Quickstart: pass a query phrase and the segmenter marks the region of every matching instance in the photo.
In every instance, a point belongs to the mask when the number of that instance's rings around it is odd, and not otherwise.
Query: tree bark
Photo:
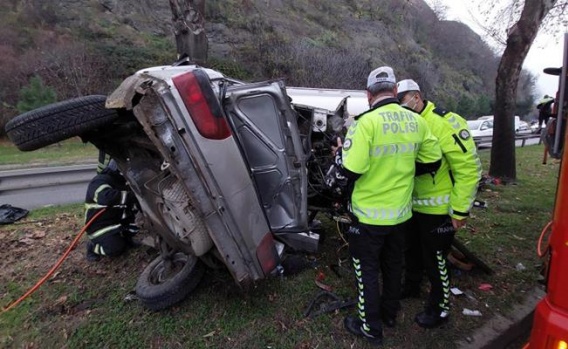
[[[173,17],[172,16],[173,27],[178,55],[178,58],[186,54],[192,62],[203,65],[207,62],[208,41],[205,32],[205,22],[204,18],[205,4],[205,0],[169,0],[170,5]]]
[[[499,64],[496,81],[496,100],[494,120],[494,126],[489,175],[507,180],[516,180],[515,136],[514,123],[514,113],[516,109],[516,95],[519,78],[523,63],[536,36],[544,18],[558,0],[526,0],[519,21],[509,29],[506,47]]]

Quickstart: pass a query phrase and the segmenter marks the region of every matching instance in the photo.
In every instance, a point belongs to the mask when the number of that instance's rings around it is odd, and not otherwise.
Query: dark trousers
[[[349,248],[354,264],[358,290],[359,291],[358,306],[359,317],[363,322],[363,327],[367,333],[376,336],[382,336],[382,327],[381,320],[382,316],[395,317],[400,308],[401,284],[405,230],[407,223],[391,226],[376,226],[359,223],[351,227],[348,232]],[[379,270],[382,275],[383,286],[381,295],[379,280]]]
[[[126,236],[126,233],[119,231],[115,231],[90,240],[94,245],[94,253],[100,255],[109,256],[113,257],[121,254],[125,251],[129,244],[130,237]]]
[[[539,115],[538,121],[539,123],[539,127],[543,128],[547,126],[548,120],[549,120],[551,116],[552,115],[548,113],[544,113],[540,112]]]
[[[419,288],[425,270],[431,285],[431,289],[427,306],[431,309],[440,312],[445,311],[449,311],[450,277],[447,265],[447,256],[455,234],[455,230],[452,225],[451,218],[447,215],[432,215],[413,212],[413,216],[406,234],[405,249],[405,288],[412,289]]]

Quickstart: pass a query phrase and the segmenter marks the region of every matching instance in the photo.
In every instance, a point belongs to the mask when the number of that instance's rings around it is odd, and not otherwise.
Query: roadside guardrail
[[[96,174],[96,164],[89,164],[87,165],[81,165],[48,167],[24,169],[0,171],[0,204],[9,204],[28,209],[35,208],[47,205],[56,205],[80,202],[84,201],[87,186],[89,182]]]
[[[515,137],[515,141],[521,140],[521,147],[524,147],[527,140],[530,139],[540,138],[540,134],[525,134],[523,135],[516,135]],[[482,144],[491,144],[493,136],[485,136],[481,137],[473,137],[473,139],[477,147],[479,147],[481,143]],[[540,139],[538,144],[542,143],[541,142]]]

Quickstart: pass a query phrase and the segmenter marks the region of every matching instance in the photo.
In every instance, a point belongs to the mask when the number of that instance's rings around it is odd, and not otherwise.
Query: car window
[[[475,120],[469,120],[468,119],[467,124],[470,130],[476,130],[480,127],[481,121]]]

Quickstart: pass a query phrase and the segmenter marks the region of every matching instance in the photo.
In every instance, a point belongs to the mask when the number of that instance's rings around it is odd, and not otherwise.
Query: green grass
[[[78,138],[74,138],[30,152],[23,152],[19,150],[10,142],[6,140],[0,140],[0,166],[9,167],[32,166],[51,166],[90,162],[95,163],[98,156],[98,150],[90,143],[83,143]]]
[[[259,282],[246,292],[238,289],[230,276],[223,270],[209,270],[201,283],[188,299],[171,309],[156,313],[148,311],[136,302],[127,302],[123,299],[134,287],[138,275],[155,256],[155,252],[141,248],[115,259],[92,264],[85,262],[83,245],[73,252],[58,274],[19,307],[0,316],[0,347],[141,348],[367,348],[366,344],[346,333],[342,325],[343,317],[354,310],[344,310],[310,319],[302,317],[306,306],[319,291],[313,280],[320,271],[326,275],[324,281],[341,297],[355,297],[354,280],[351,269],[341,270],[341,277],[337,277],[328,267],[347,257],[346,249],[337,252],[342,244],[331,222],[325,219],[326,235],[321,252],[311,258],[313,266],[294,276],[270,279]],[[466,229],[458,234],[468,247],[495,269],[495,275],[489,276],[474,270],[470,272],[454,271],[452,284],[469,293],[476,301],[463,297],[452,297],[452,320],[445,329],[424,330],[413,324],[413,317],[422,307],[423,300],[405,300],[396,329],[385,329],[385,348],[451,348],[489,320],[494,313],[505,313],[521,300],[526,292],[536,286],[540,262],[536,255],[535,246],[539,231],[551,217],[558,167],[557,163],[541,164],[542,147],[531,146],[517,150],[519,179],[516,185],[488,187],[479,196],[489,204],[488,209],[475,209]],[[83,220],[80,204],[66,207],[32,212],[25,222],[0,229],[0,243],[9,254],[10,266],[0,265],[0,292],[2,306],[16,298],[35,282],[59,256],[81,225]],[[46,230],[49,234],[35,245],[22,247],[16,240],[39,229]],[[482,317],[466,317],[461,314],[462,308],[477,309],[483,313]],[[485,292],[478,289],[480,283],[490,283],[495,288]],[[482,152],[483,163],[487,166],[489,152]],[[527,269],[519,272],[514,267],[521,262]],[[5,271],[13,266],[17,272]]]

